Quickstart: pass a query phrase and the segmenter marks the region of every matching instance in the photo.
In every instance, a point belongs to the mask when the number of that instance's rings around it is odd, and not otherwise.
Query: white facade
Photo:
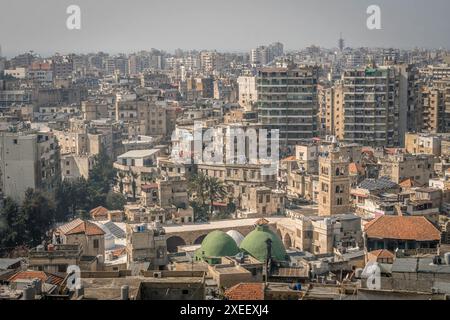
[[[252,111],[254,103],[257,101],[256,78],[249,76],[242,76],[237,79],[239,90],[239,105],[247,111]]]

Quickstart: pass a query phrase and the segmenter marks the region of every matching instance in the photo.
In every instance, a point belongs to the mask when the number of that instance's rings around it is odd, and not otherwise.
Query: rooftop
[[[146,149],[144,150],[132,150],[118,156],[118,159],[125,158],[140,158],[149,157],[156,154],[157,153],[161,151],[158,149]]]
[[[428,220],[422,216],[387,216],[383,215],[371,221],[365,225],[365,231],[368,238],[389,239],[412,240],[421,241],[439,241],[441,238],[441,232]]]

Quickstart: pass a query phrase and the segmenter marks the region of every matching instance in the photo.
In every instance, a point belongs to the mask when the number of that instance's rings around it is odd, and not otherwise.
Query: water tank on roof
[[[442,260],[440,256],[435,256],[433,259],[433,264],[437,265],[441,265],[442,264]]]
[[[32,284],[34,288],[36,296],[37,295],[41,295],[42,293],[42,281],[41,279],[35,278],[34,280],[33,278]]]
[[[448,252],[444,254],[444,258],[445,264],[450,265],[450,252]]]
[[[123,285],[121,288],[121,300],[129,300],[129,286],[127,285]]]
[[[22,300],[34,300],[35,298],[35,290],[33,286],[29,285],[27,285],[23,290]]]

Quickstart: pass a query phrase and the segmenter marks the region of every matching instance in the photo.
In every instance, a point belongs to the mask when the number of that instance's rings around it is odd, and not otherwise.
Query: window
[[[99,247],[99,240],[98,239],[94,239],[93,242],[93,247],[96,249],[100,248]]]

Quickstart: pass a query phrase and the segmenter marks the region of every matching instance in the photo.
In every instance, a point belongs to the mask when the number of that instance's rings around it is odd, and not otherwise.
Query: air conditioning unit
[[[153,277],[156,278],[162,278],[162,272],[153,272]]]

